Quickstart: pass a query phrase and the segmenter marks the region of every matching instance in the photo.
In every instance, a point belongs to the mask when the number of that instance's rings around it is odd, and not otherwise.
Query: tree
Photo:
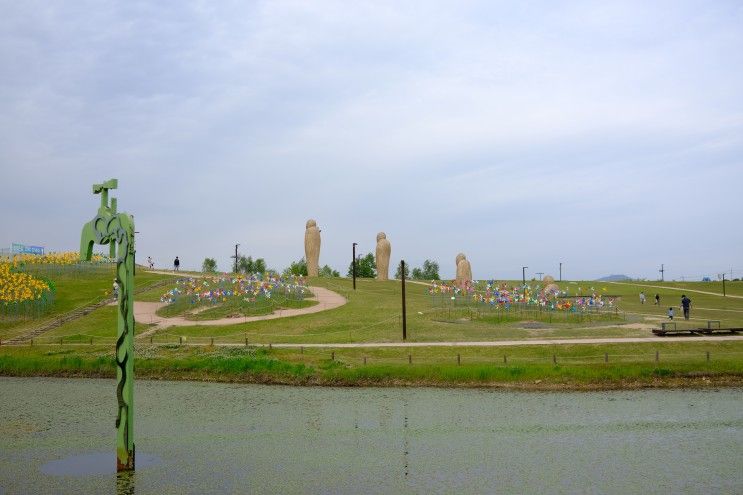
[[[282,276],[289,276],[293,275],[300,276],[307,276],[308,274],[306,262],[304,258],[301,258],[299,261],[291,262],[290,266],[284,269]]]
[[[217,264],[215,259],[211,258],[205,258],[202,264],[202,272],[207,273],[213,273],[217,271]]]
[[[266,270],[266,264],[264,258],[258,258],[253,260],[252,256],[244,257],[246,256],[240,256],[238,262],[238,271],[247,274],[263,274]]]
[[[435,261],[430,260],[426,259],[423,264],[421,275],[421,279],[426,280],[440,280],[439,271],[439,264]],[[415,272],[414,277],[415,279]]]
[[[374,254],[370,253],[365,256],[357,258],[356,267],[356,278],[376,278],[376,266]],[[351,264],[350,262],[347,277],[353,277],[353,261]]]
[[[395,279],[400,279],[402,278],[402,274],[401,267],[402,269],[402,264],[398,264],[397,270],[395,274]],[[410,278],[410,272],[409,265],[405,264],[405,277],[406,279]]]
[[[319,271],[319,276],[322,277],[340,277],[340,273],[337,271],[332,269],[329,265],[324,265]]]

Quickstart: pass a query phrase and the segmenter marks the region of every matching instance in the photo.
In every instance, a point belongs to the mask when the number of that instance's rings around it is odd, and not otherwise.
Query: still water
[[[110,380],[0,378],[0,494],[53,493],[422,493],[743,493],[743,391],[737,388],[711,391],[645,391],[590,393],[525,393],[462,389],[319,388],[143,381],[136,382],[136,441],[138,470],[131,477],[114,474],[115,383]]]

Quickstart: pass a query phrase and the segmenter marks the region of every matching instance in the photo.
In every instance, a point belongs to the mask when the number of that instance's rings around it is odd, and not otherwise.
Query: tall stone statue
[[[391,252],[391,243],[386,239],[386,235],[383,231],[377,234],[376,257],[377,280],[384,281],[388,280],[389,264]]]
[[[308,276],[315,277],[319,275],[319,258],[321,242],[320,231],[317,227],[314,219],[309,219],[306,224],[305,239],[305,257],[307,266]]]
[[[463,253],[459,253],[456,258],[456,285],[460,287],[464,286],[466,282],[472,282],[472,272],[470,262],[466,258],[466,257]]]

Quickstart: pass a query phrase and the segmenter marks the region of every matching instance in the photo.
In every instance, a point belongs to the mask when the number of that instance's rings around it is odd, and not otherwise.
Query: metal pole
[[[352,246],[352,271],[353,285],[353,289],[356,290],[356,249],[357,243],[354,242]]]
[[[722,281],[723,295],[725,298],[726,294],[725,277],[725,273],[723,273],[722,276]]]
[[[406,301],[405,296],[406,298],[405,291],[405,264],[404,260],[401,260],[401,270],[402,304],[402,322],[403,340],[406,340],[407,335],[406,334]]]
[[[661,280],[663,283],[664,279],[664,263],[663,265],[662,263],[661,268],[659,271],[661,274]]]
[[[522,279],[523,285],[522,289],[525,299],[525,291],[526,287],[525,280],[525,269],[529,268],[527,266],[523,266],[525,267],[522,267]]]
[[[235,256],[234,254],[235,262],[235,266],[234,271],[237,275],[238,271],[238,248],[239,244],[236,244],[235,247]]]
[[[562,279],[562,267],[563,263],[561,261],[559,264],[559,280],[561,283]]]

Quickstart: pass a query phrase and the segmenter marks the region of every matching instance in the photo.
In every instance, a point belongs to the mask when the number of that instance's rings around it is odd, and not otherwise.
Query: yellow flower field
[[[45,282],[25,273],[17,273],[11,271],[11,265],[8,263],[0,263],[0,302],[5,304],[10,303],[41,300],[45,292],[51,291],[50,286]]]

